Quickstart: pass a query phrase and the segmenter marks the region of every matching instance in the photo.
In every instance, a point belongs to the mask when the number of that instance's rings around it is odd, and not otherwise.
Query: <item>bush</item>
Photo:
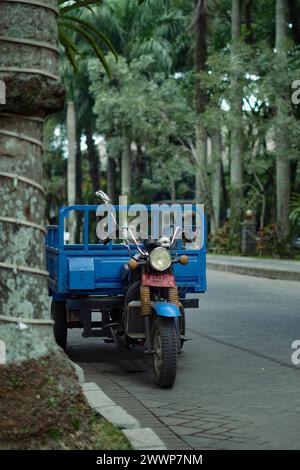
[[[260,256],[278,254],[280,250],[279,249],[278,239],[277,224],[270,224],[258,231],[257,240],[257,250]]]
[[[229,237],[230,230],[230,226],[228,222],[226,224],[215,233],[213,234],[209,234],[208,241],[208,245],[209,251],[210,251],[216,254],[228,254],[231,250],[230,235]]]

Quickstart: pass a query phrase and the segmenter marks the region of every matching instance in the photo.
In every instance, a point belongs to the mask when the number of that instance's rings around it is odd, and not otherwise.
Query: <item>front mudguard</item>
[[[178,352],[179,354],[181,351],[181,346],[180,333],[179,322],[181,315],[181,314],[180,310],[178,306],[172,303],[164,302],[154,302],[153,307],[158,317],[169,318],[170,320],[175,322],[176,334],[177,338]]]
[[[182,315],[178,306],[172,303],[164,302],[154,302],[153,305],[154,310],[155,310],[157,315],[161,317],[174,318],[180,317]]]

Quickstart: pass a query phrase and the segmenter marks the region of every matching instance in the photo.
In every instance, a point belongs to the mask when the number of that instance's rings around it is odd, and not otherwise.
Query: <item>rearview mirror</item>
[[[105,204],[110,204],[112,202],[110,198],[104,191],[100,190],[98,190],[97,192],[96,190],[95,196],[102,200],[104,203]]]

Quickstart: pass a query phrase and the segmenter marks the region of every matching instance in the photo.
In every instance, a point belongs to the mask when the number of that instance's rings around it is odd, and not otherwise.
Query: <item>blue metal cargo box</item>
[[[61,300],[72,295],[123,295],[123,290],[121,276],[123,266],[128,262],[129,258],[127,249],[124,245],[111,242],[107,245],[100,243],[89,243],[89,223],[92,219],[96,220],[96,211],[98,206],[77,205],[62,208],[59,213],[59,225],[47,226],[46,245],[46,252],[47,268],[49,272],[49,295],[53,296],[54,300]],[[187,254],[190,262],[185,266],[175,263],[174,268],[177,285],[186,292],[199,293],[206,291],[206,273],[205,220],[203,220],[204,243],[202,249],[188,249],[181,240],[177,240],[177,249],[178,255]],[[64,242],[65,221],[72,211],[80,211],[83,215],[83,242],[79,244],[68,244]],[[131,249],[134,254],[137,248],[132,244]]]

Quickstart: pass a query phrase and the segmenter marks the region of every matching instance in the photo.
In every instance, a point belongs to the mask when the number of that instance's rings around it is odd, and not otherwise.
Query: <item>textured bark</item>
[[[141,144],[137,144],[137,149],[135,158],[134,173],[134,178],[135,186],[139,188],[142,184],[146,169],[146,157]]]
[[[64,88],[58,81],[43,74],[57,75],[57,61],[58,55],[56,50],[57,46],[57,18],[55,13],[47,9],[25,4],[1,2],[0,35],[8,40],[0,40],[0,71],[1,79],[5,81],[7,93],[7,104],[1,107],[2,112],[11,110],[15,113],[39,116],[45,116],[50,113],[61,109],[64,102]],[[38,70],[42,73],[13,72],[3,70],[12,67]],[[44,44],[44,48],[22,43],[23,40],[28,41],[33,41]],[[56,0],[49,0],[48,5],[56,6]],[[10,42],[9,38],[15,40]]]
[[[220,211],[221,189],[221,153],[222,149],[221,136],[221,132],[215,131],[212,136],[212,182],[211,180],[212,188],[212,205],[211,228],[211,232],[214,233],[219,229],[220,219]]]
[[[195,13],[195,21],[194,25],[195,31],[195,56],[196,72],[200,72],[206,69],[205,68],[207,57],[207,46],[206,42],[207,32],[207,21],[206,0],[198,0]],[[207,101],[207,97],[201,85],[201,79],[198,75],[195,83],[196,99],[196,108],[198,113],[204,113]]]
[[[222,217],[223,221],[226,221],[227,219],[227,209],[229,206],[229,202],[228,191],[226,181],[226,177],[224,167],[222,161],[222,159],[220,163],[221,169],[221,178],[222,194],[223,206]]]
[[[195,191],[195,196],[196,202],[204,204],[208,203],[207,184],[207,175],[206,171],[207,167],[207,135],[206,130],[202,126],[198,126],[196,130],[196,144],[194,154],[194,158],[196,165]]]
[[[231,51],[231,136],[231,159],[230,174],[231,192],[230,196],[231,220],[231,236],[232,248],[238,251],[240,248],[240,228],[242,205],[243,164],[242,159],[242,141],[243,137],[242,130],[242,92],[239,86],[239,72],[237,69],[236,64],[239,47],[238,42],[240,38],[241,30],[241,0],[232,0],[232,11],[231,36],[232,40]]]
[[[131,143],[126,131],[124,131],[123,136],[123,147],[122,151],[121,170],[121,194],[130,197],[131,181],[131,150],[130,145]]]
[[[207,10],[206,0],[198,0],[196,7],[195,14],[194,28],[195,30],[195,56],[196,74],[195,87],[196,109],[199,116],[206,111],[207,96],[201,84],[201,78],[199,74],[205,70],[207,55]],[[200,119],[196,131],[196,142],[195,157],[196,163],[195,190],[195,197],[197,202],[206,203],[207,199],[206,188],[206,176],[207,154],[207,133]]]
[[[68,205],[74,205],[76,202],[76,120],[75,105],[73,101],[69,101],[67,105],[67,128],[68,150],[67,180],[68,200]],[[71,212],[68,218],[68,230],[70,233],[70,242],[75,244],[76,226],[76,216],[74,212]]]
[[[79,437],[69,413],[71,407],[76,413],[76,418],[80,423],[90,414],[70,361],[55,344],[50,316],[50,304],[48,294],[48,278],[45,274],[44,214],[45,200],[43,192],[39,186],[42,181],[42,135],[43,117],[59,108],[63,103],[63,89],[54,77],[58,68],[58,53],[51,48],[27,45],[0,39],[0,80],[6,80],[8,101],[6,106],[0,108],[0,219],[0,300],[0,340],[6,344],[6,365],[0,365],[0,413],[2,426],[0,426],[0,447],[22,447],[21,439],[26,437],[43,441],[56,425],[63,436],[68,435],[72,442]],[[18,2],[1,2],[0,36],[37,41],[57,47],[57,13],[37,2],[31,5]],[[57,7],[57,0],[49,0],[44,5]],[[21,180],[16,177],[10,178],[8,174],[24,177],[28,180]],[[39,69],[43,74],[31,70]],[[16,68],[7,72],[8,67]],[[15,217],[20,221],[15,224]],[[20,68],[28,70],[20,72]]]
[[[68,205],[75,204],[76,200],[76,123],[75,106],[74,102],[69,101],[67,107],[67,128],[68,150]]]
[[[108,157],[107,168],[107,192],[111,200],[115,203],[117,202],[115,200],[116,196],[116,163],[114,159]]]
[[[42,180],[42,147],[39,143],[42,139],[42,119],[36,119],[60,108],[63,101],[63,88],[56,80],[36,73],[6,71],[11,67],[41,70],[47,74],[57,75],[58,54],[51,47],[57,47],[57,18],[55,13],[45,8],[24,4],[1,2],[0,36],[35,41],[49,44],[51,48],[0,40],[0,79],[6,81],[7,95],[7,105],[1,106],[0,121],[0,171],[27,177],[39,184]],[[47,277],[43,275],[0,267],[0,315],[32,319],[49,319],[49,305]],[[44,243],[44,233],[37,228],[0,220],[0,235],[1,243],[0,262],[20,266],[45,270]],[[44,226],[44,197],[41,191],[34,186],[16,179],[0,176],[0,217],[14,218]],[[29,326],[24,329],[16,328],[16,323],[0,322],[0,338],[6,342],[7,362],[17,362],[46,354],[49,349],[56,349],[50,325]],[[56,7],[56,0],[47,3]]]
[[[248,43],[252,43],[253,41],[253,37],[252,18],[252,0],[245,0],[244,4],[245,24],[247,35],[247,41]]]
[[[76,131],[76,204],[81,204],[82,202],[82,162],[81,141],[81,130],[78,128]]]
[[[77,125],[76,134],[76,204],[82,204],[82,169],[81,164],[82,164],[81,141],[81,129]],[[75,243],[82,243],[83,238],[82,235],[82,218],[78,217],[76,222],[76,232]]]
[[[240,0],[232,0],[232,55],[231,59],[232,63],[232,80],[231,84],[232,90],[232,122],[233,124],[231,132],[231,183],[233,187],[240,186],[243,178],[242,159],[242,97],[241,97],[238,83],[239,77],[235,70],[236,55],[239,49],[236,46],[236,42],[240,37],[241,11],[240,4]]]
[[[99,189],[100,181],[100,158],[99,153],[95,145],[94,139],[93,136],[93,129],[89,127],[86,131],[87,141],[88,153],[89,169],[90,177],[92,181],[93,189],[94,193]]]
[[[0,267],[0,315],[8,317],[12,316],[21,318],[44,319],[49,319],[49,304],[47,280],[45,276],[6,269]],[[44,245],[44,233],[38,229],[6,222],[0,221],[0,262],[20,266],[25,266],[45,270]],[[44,199],[41,192],[37,189],[20,181],[0,177],[1,182],[0,189],[0,217],[14,218],[43,225],[44,215]],[[0,339],[6,343],[7,362],[17,362],[25,358],[40,356],[47,353],[49,348],[54,348],[52,334],[49,330],[50,326],[29,327],[23,330],[17,329],[15,323],[0,323]],[[41,183],[42,177],[42,161],[41,148],[34,144],[26,142],[14,137],[8,138],[1,135],[0,148],[0,172],[22,175]],[[42,139],[42,123],[12,116],[3,118],[0,114],[0,128],[9,131],[22,133],[37,139]]]
[[[288,158],[288,147],[287,138],[283,129],[283,126],[279,124],[276,133],[276,179],[277,201],[277,219],[279,240],[281,243],[286,242],[290,234],[289,206],[290,196],[290,162]],[[276,0],[276,49],[281,67],[283,72],[287,67],[287,56],[285,48],[285,43],[287,36],[287,0]],[[288,93],[288,89],[284,88],[281,95],[278,100],[277,107],[277,114],[278,122],[283,122],[285,118],[285,107],[283,102],[289,99]],[[290,85],[287,82],[287,87]]]

